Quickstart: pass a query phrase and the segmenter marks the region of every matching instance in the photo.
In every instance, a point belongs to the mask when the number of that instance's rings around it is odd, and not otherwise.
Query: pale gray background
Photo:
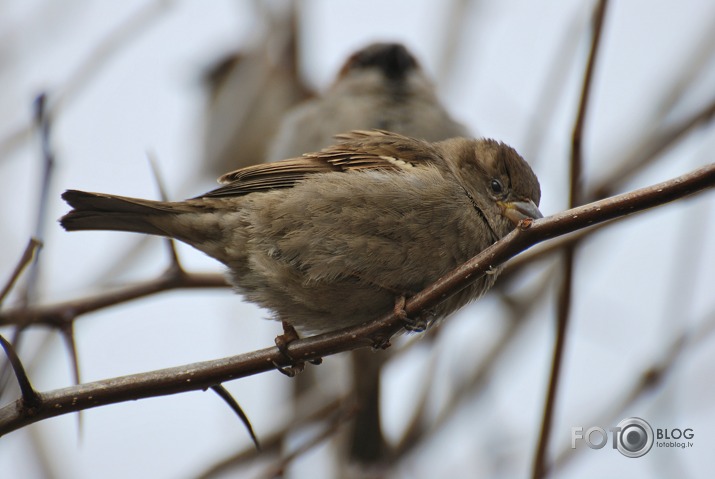
[[[65,105],[54,126],[53,142],[57,157],[42,259],[41,302],[50,302],[82,296],[112,284],[153,277],[168,263],[163,243],[154,239],[139,265],[117,277],[102,277],[114,255],[124,254],[137,238],[123,233],[65,234],[53,220],[68,209],[58,196],[67,187],[157,198],[157,191],[145,154],[153,151],[172,199],[199,194],[214,185],[191,177],[201,150],[202,91],[198,81],[202,68],[252,39],[261,25],[250,2],[38,1],[0,2],[0,143],[30,121],[31,101],[38,91],[62,92],[83,62],[114,29],[151,3],[163,10],[154,21],[112,55]],[[433,77],[448,108],[479,135],[497,138],[516,147],[534,166],[543,186],[542,212],[547,215],[566,207],[569,143],[589,40],[587,27],[594,1],[479,1],[467,8],[453,70],[442,56],[453,3],[440,1],[304,1],[301,33],[305,57],[302,72],[312,88],[326,89],[347,54],[373,40],[399,40],[409,45]],[[571,425],[582,425],[633,383],[639,371],[661,357],[672,338],[715,314],[714,193],[642,214],[584,244],[578,255],[573,321],[555,421],[553,452],[569,447]],[[242,427],[214,394],[197,392],[105,407],[86,412],[80,439],[74,414],[46,421],[0,438],[0,477],[45,478],[37,459],[43,454],[58,478],[190,477],[209,463],[250,443]],[[586,184],[602,178],[656,119],[661,102],[715,26],[715,3],[705,0],[661,2],[644,1],[612,2],[607,16],[584,143]],[[172,292],[89,315],[76,322],[76,336],[84,382],[236,354],[271,345],[279,326],[226,290]],[[396,477],[525,477],[531,469],[550,359],[555,303],[551,293],[493,373],[487,390],[405,468]],[[644,417],[657,427],[694,427],[695,449],[654,450],[642,459],[628,459],[609,449],[586,451],[557,477],[710,477],[715,468],[714,341],[698,344],[675,365],[663,388],[633,404],[628,414]],[[0,157],[0,281],[7,277],[33,231],[40,167],[38,141],[28,141]],[[462,364],[473,362],[499,330],[500,302],[487,298],[448,321],[440,341],[442,381],[434,384],[433,409],[438,412],[444,389],[459,381]],[[279,427],[289,412],[283,411],[290,380],[274,372],[227,384],[250,416],[259,436]],[[30,333],[21,352],[37,389],[47,390],[72,384],[66,346],[57,334],[45,342],[42,330]],[[417,394],[414,380],[428,361],[426,353],[417,348],[387,370],[385,397],[387,437],[396,437],[407,419],[403,404]],[[627,185],[627,190],[661,181],[712,161],[715,135],[712,127],[692,136]],[[701,61],[706,66],[669,117],[675,122],[715,98],[715,57],[711,48]],[[296,477],[333,477],[326,445],[303,456],[292,469]],[[220,271],[220,265],[187,247],[179,246],[182,262],[191,271]],[[554,62],[564,62],[562,93],[546,106],[542,95]],[[671,295],[689,295],[684,308]],[[536,127],[540,148],[529,140]]]

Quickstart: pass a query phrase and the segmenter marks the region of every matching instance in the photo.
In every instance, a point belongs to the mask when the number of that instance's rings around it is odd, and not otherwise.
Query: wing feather
[[[363,170],[381,170],[400,171],[423,164],[439,161],[439,155],[430,143],[381,130],[362,131],[358,130],[335,136],[339,142],[319,152],[305,154],[301,157],[280,161],[249,166],[223,175],[219,180],[222,186],[200,197],[214,197],[237,196],[254,192],[285,188],[289,188],[315,174],[333,172],[351,172]]]

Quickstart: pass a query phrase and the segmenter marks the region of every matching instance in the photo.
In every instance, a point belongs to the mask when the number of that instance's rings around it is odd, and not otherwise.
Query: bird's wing
[[[359,130],[335,136],[340,142],[317,153],[310,153],[298,158],[249,166],[223,175],[219,180],[222,186],[200,197],[216,197],[237,196],[255,192],[290,187],[314,174],[333,172],[352,172],[362,170],[386,170],[399,171],[435,161],[438,156],[437,151],[427,142],[380,130],[363,131]]]

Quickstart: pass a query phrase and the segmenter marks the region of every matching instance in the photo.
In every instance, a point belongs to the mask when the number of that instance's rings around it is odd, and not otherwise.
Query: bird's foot
[[[298,334],[293,326],[284,321],[282,323],[284,333],[275,338],[275,343],[277,347],[286,360],[287,365],[281,365],[274,361],[273,363],[277,370],[288,377],[293,377],[304,370],[305,366],[305,361],[296,359],[291,356],[288,350],[289,344],[299,338]],[[322,358],[316,358],[308,361],[312,364],[322,364]]]
[[[376,336],[371,338],[372,342],[372,348],[375,350],[383,350],[388,349],[391,345],[390,339],[380,336]]]
[[[427,329],[429,322],[422,314],[417,318],[409,317],[405,309],[406,299],[405,295],[401,295],[396,298],[393,311],[396,317],[402,321],[406,330],[412,332],[423,332]]]

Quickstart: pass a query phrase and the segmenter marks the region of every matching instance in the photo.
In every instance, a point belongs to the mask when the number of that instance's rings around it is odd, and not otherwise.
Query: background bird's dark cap
[[[375,68],[380,69],[389,80],[401,80],[411,71],[419,68],[419,64],[412,54],[408,51],[406,47],[398,43],[374,43],[360,50],[351,56],[342,67],[339,76],[342,77],[352,71],[364,69]]]

